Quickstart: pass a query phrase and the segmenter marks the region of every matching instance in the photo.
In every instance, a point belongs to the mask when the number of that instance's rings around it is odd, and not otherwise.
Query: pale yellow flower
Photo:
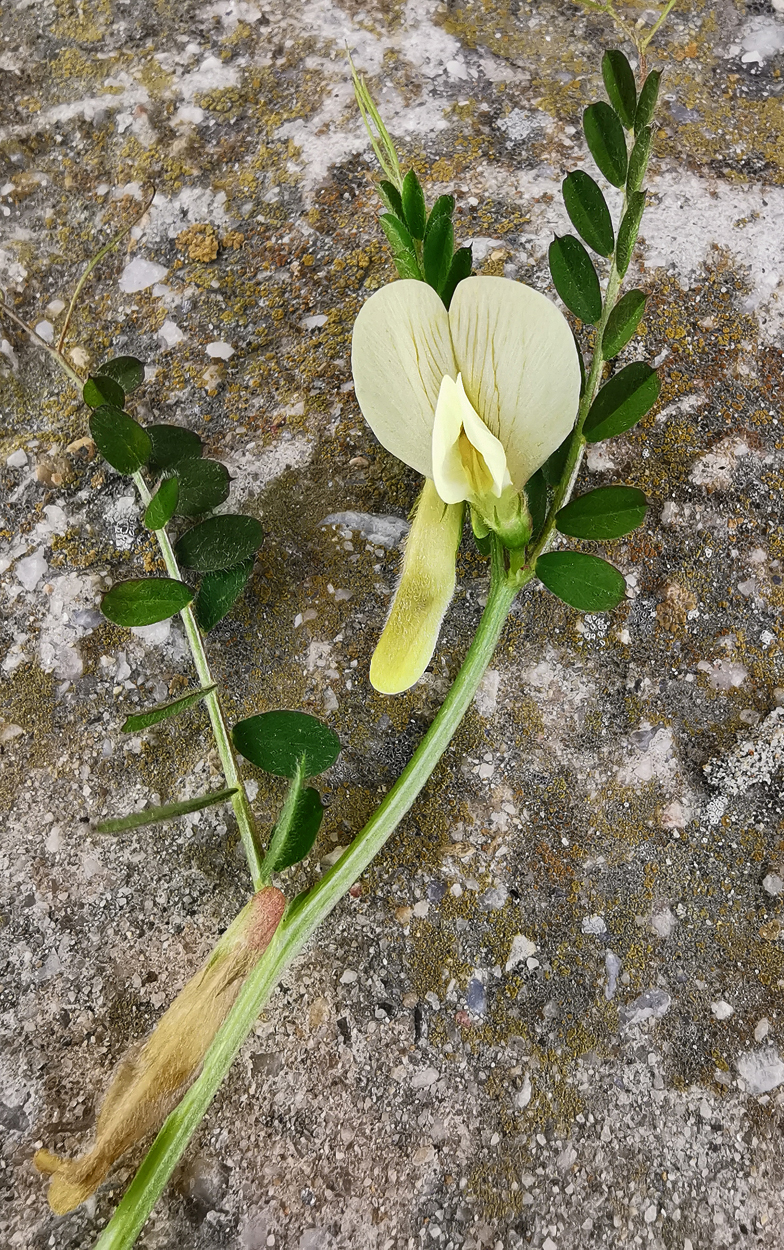
[[[580,373],[577,351],[569,324],[551,300],[523,284],[496,277],[471,277],[458,284],[448,312],[434,290],[422,281],[402,280],[380,289],[362,306],[353,331],[352,367],[358,404],[381,445],[428,479],[412,524],[397,596],[371,668],[371,681],[384,694],[405,690],[419,678],[432,657],[444,613],[454,591],[454,564],[464,503],[470,504],[480,530],[494,530],[509,549],[524,548],[530,536],[530,518],[524,492],[525,484],[573,429],[579,401]]]

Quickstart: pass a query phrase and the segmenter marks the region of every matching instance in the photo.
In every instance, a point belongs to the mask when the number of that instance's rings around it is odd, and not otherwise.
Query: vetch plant
[[[95,445],[113,470],[134,480],[146,525],[157,540],[166,575],[121,581],[104,596],[102,610],[118,626],[146,625],[180,614],[199,684],[173,701],[130,716],[122,728],[136,733],[203,702],[210,720],[224,776],[222,787],[193,799],[105,820],[98,831],[118,833],[220,803],[231,803],[245,850],[254,895],[148,1038],[124,1058],[101,1107],[94,1146],[78,1161],[65,1161],[44,1147],[35,1158],[40,1171],[51,1176],[50,1203],[62,1213],[90,1195],[124,1151],[154,1129],[161,1129],[96,1247],[127,1250],[136,1238],[261,1010],[285,970],[383,846],[424,787],[477,691],[515,598],[534,579],[571,606],[586,612],[609,611],[625,597],[624,576],[608,562],[565,541],[621,538],[643,522],[647,504],[641,491],[620,484],[574,494],[585,447],[630,429],[656,402],[659,386],[655,371],[641,360],[612,371],[612,360],[632,341],[645,309],[644,291],[622,291],[645,205],[644,186],[659,80],[656,70],[638,81],[622,51],[606,52],[602,67],[608,98],[586,108],[582,128],[598,173],[624,194],[620,218],[614,223],[600,184],[583,169],[566,175],[563,202],[575,232],[553,240],[548,254],[553,285],[576,328],[546,295],[505,278],[471,276],[471,250],[455,246],[453,197],[440,195],[430,209],[414,170],[403,175],[397,153],[364,82],[354,73],[357,101],[385,176],[378,188],[385,210],[379,219],[401,279],[372,295],[357,316],[351,361],[360,408],[382,445],[423,476],[398,588],[368,674],[378,690],[391,695],[416,683],[431,660],[455,587],[455,562],[467,511],[476,544],[490,562],[490,591],[480,624],[445,700],[405,769],[337,863],[292,900],[272,879],[310,853],[324,815],[318,790],[306,782],[334,764],[341,746],[334,732],[315,718],[290,709],[263,712],[229,727],[208,661],[206,639],[247,586],[264,531],[255,517],[213,511],[227,501],[231,482],[223,464],[205,458],[198,434],[170,424],[141,424],[126,409],[126,398],[143,382],[143,365],[130,356],[108,361],[88,380],[80,379],[59,348],[49,350],[83,392]],[[238,757],[291,782],[279,818],[266,838],[257,827]]]

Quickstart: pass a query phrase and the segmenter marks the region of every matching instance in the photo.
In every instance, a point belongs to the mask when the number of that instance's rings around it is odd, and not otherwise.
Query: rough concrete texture
[[[645,489],[652,503],[644,528],[604,550],[627,576],[628,601],[612,615],[583,617],[536,589],[518,602],[476,703],[411,817],[277,991],[138,1244],[240,1250],[429,1247],[782,1247],[784,817],[780,788],[784,693],[781,379],[784,179],[784,4],[681,2],[651,56],[666,72],[643,238],[629,278],[651,294],[641,336],[623,354],[661,365],[662,401],[633,432],[589,452],[582,485],[622,481]],[[68,335],[71,357],[83,371],[109,353],[136,353],[151,365],[135,411],[195,427],[234,474],[233,503],[264,519],[267,536],[245,601],[212,635],[209,655],[234,717],[281,704],[326,715],[345,745],[340,763],[320,782],[329,808],[315,853],[284,885],[292,894],[352,837],[410,754],[459,664],[487,591],[487,567],[466,539],[457,595],[431,670],[409,696],[387,701],[369,689],[367,668],[394,582],[416,479],[375,444],[352,399],[348,335],[361,301],[394,275],[376,223],[375,166],[353,106],[343,49],[348,45],[428,194],[455,193],[459,241],[474,240],[476,268],[549,289],[545,248],[566,223],[558,186],[568,169],[591,165],[578,130],[582,107],[600,95],[599,52],[614,38],[609,23],[565,2],[250,0],[138,4],[122,0],[22,0],[4,12],[0,270],[7,299],[51,341],[82,265],[156,186],[153,207],[91,280]],[[128,1043],[143,1037],[248,895],[234,822],[224,809],[113,839],[92,833],[89,821],[221,784],[202,712],[127,738],[123,716],[184,688],[193,674],[178,624],[130,634],[101,620],[96,604],[110,581],[160,567],[127,482],[93,458],[84,408],[54,364],[4,320],[0,481],[0,665],[2,681],[2,1088],[3,1246],[68,1250],[92,1246],[142,1155],[125,1158],[91,1204],[58,1220],[30,1160],[37,1144],[74,1155],[87,1148],[103,1088]],[[264,826],[274,819],[282,787],[259,774],[251,787]]]

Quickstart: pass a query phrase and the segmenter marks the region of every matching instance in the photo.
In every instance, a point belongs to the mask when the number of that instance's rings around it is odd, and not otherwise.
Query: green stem
[[[255,891],[263,887],[264,881],[262,871],[263,856],[258,844],[258,837],[250,804],[239,771],[226,720],[216,688],[204,697],[226,783],[226,788],[236,790],[231,799]],[[188,605],[180,613],[201,687],[215,686],[204,649],[203,642],[192,607]],[[166,529],[155,530],[155,533],[167,571],[171,578],[183,581]],[[140,472],[135,472],[133,478],[145,508],[152,496]]]
[[[640,50],[643,54],[672,10],[675,6],[677,0],[668,0],[667,4],[652,28],[640,43]]]
[[[570,500],[580,469],[586,444],[583,428],[591,406],[599,388],[604,360],[601,348],[605,327],[618,298],[622,280],[618,272],[615,252],[612,261],[600,319],[595,328],[595,345],[584,391],[579,404],[577,418],[572,436],[569,452],[560,481],[554,493],[545,525],[535,547],[526,553],[526,570],[533,569],[536,559],[548,549],[554,536],[557,513]],[[620,218],[622,222],[627,208],[627,194],[625,188]]]
[[[58,352],[62,353],[63,348],[72,315],[81,292],[90,274],[104,257],[110,252],[114,250],[146,213],[149,209],[155,196],[155,190],[153,186],[149,199],[131,221],[113,236],[95,255],[90,261],[78,281],[68,308],[65,320],[63,324],[57,348]]]
[[[164,1124],[118,1208],[97,1243],[94,1250],[130,1250],[194,1132],[201,1121],[264,1004],[281,977],[318,926],[362,874],[411,807],[439,761],[470,704],[495,649],[518,588],[507,580],[501,546],[494,538],[490,595],[480,625],[449,693],[407,767],[351,846],[317,884],[293,901],[265,953],[246,980],[236,1002],[206,1056],[200,1076]]]
[[[17,315],[4,301],[0,299],[0,312],[11,320],[20,328],[41,348],[49,354],[77,387],[81,395],[83,381],[79,375],[68,362],[60,350],[53,347],[38,335],[35,330]]]

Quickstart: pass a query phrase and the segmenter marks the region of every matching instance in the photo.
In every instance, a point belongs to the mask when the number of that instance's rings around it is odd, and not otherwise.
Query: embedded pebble
[[[168,272],[168,268],[140,256],[130,261],[121,274],[118,284],[121,291],[129,294],[144,290],[163,280]]]
[[[734,1008],[724,1000],[711,1003],[711,1011],[713,1015],[717,1020],[722,1021],[727,1019],[734,1014]]]
[[[221,341],[214,341],[206,345],[205,350],[208,355],[214,359],[229,360],[235,353],[235,349],[228,343]]]
[[[605,987],[605,996],[608,1001],[612,999],[615,993],[617,984],[617,979],[622,967],[622,962],[612,950],[607,950],[605,954],[605,968],[607,979],[607,983]]]
[[[469,1011],[474,1015],[482,1015],[485,1013],[487,1004],[487,992],[483,981],[476,977],[472,977],[469,981],[466,991],[466,1005]]]
[[[519,964],[535,954],[537,949],[536,944],[523,934],[517,934],[512,939],[511,950],[505,966],[505,971],[510,971]]]
[[[183,342],[186,336],[173,320],[166,319],[160,327],[157,333],[158,340],[162,347],[167,348],[171,348]]]
[[[15,568],[15,573],[18,580],[27,591],[33,591],[48,571],[48,564],[43,555],[43,547],[33,554],[17,561]]]
[[[48,344],[52,344],[54,340],[54,327],[49,320],[43,320],[35,325],[35,331],[42,340]]]
[[[764,1094],[784,1084],[784,1063],[774,1047],[770,1046],[762,1050],[748,1052],[739,1057],[736,1067],[751,1094]]]
[[[588,935],[600,936],[606,932],[607,928],[604,917],[600,915],[592,915],[584,918],[581,922],[581,930],[583,934]]]
[[[658,1019],[664,1016],[670,1008],[672,1000],[670,995],[667,991],[657,988],[652,988],[645,991],[636,998],[629,1008],[624,1008],[621,1013],[622,1021],[625,1025],[637,1025],[651,1019]]]
[[[428,1088],[434,1084],[439,1079],[440,1073],[435,1067],[428,1067],[412,1075],[410,1083],[413,1089],[421,1089]]]

